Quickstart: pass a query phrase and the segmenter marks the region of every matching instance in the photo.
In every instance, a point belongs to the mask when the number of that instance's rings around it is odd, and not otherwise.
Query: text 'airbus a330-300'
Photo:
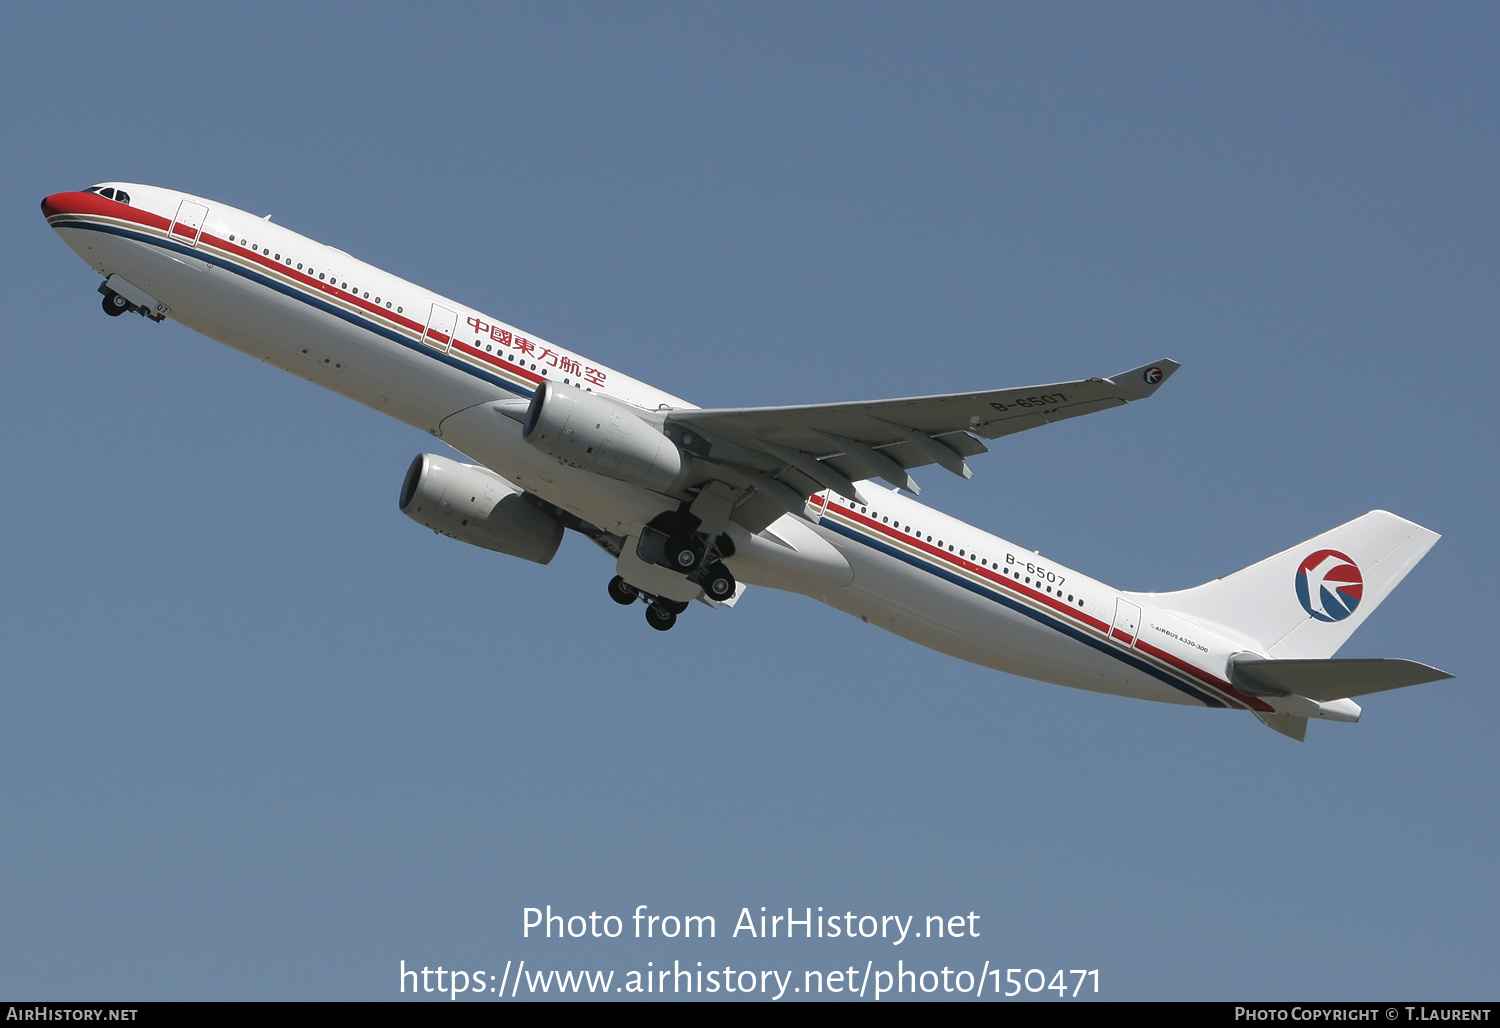
[[[1333,659],[1333,655],[1439,538],[1432,530],[1376,510],[1219,580],[1169,594],[1121,591],[919,503],[911,471],[930,465],[969,478],[968,459],[987,451],[984,441],[1150,397],[1179,366],[1162,358],[1110,377],[946,395],[800,406],[704,409],[245,211],[182,192],[118,181],[48,196],[41,209],[62,240],[101,276],[104,311],[174,321],[438,436],[474,463],[425,452],[412,462],[400,490],[400,509],[417,522],[461,541],[545,565],[569,528],[592,539],[616,562],[608,594],[621,605],[644,601],[648,624],[668,630],[692,602],[733,607],[748,583],[804,594],[927,647],[1000,671],[1088,690],[1166,702],[1250,711],[1273,729],[1302,740],[1309,719],[1358,721],[1356,696],[1451,677],[1424,664],[1402,659]]]

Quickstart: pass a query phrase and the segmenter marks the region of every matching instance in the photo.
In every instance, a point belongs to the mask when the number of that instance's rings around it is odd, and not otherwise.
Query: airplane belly
[[[1117,657],[1106,642],[1095,645],[1076,638],[1046,620],[1007,605],[989,591],[966,588],[898,558],[832,533],[828,533],[848,558],[854,572],[854,584],[818,596],[828,604],[911,641],[969,662],[1015,675],[1093,691],[1164,702],[1200,705],[1200,701]]]
[[[63,232],[64,238],[102,273],[120,275],[171,308],[170,317],[203,335],[432,433],[445,415],[501,393],[499,388],[443,366],[427,355],[386,339],[293,296],[289,296],[223,267],[185,255],[172,254],[152,245],[98,232]],[[90,236],[76,244],[70,236]]]

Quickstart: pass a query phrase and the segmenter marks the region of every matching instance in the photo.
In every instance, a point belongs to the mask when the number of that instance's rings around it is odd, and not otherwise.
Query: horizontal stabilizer
[[[1324,702],[1452,678],[1451,674],[1418,662],[1404,659],[1291,659],[1275,660],[1234,658],[1231,662],[1231,674],[1237,685],[1242,685],[1255,694],[1266,696],[1298,695]]]
[[[1275,713],[1265,713],[1256,711],[1256,716],[1265,724],[1272,729],[1297,741],[1305,741],[1308,718],[1296,715]]]

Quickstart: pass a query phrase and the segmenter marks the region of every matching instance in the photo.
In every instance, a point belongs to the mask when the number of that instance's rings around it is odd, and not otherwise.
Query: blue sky
[[[0,995],[33,998],[395,999],[398,965],[642,969],[676,961],[801,971],[859,964],[1098,968],[1104,999],[1494,998],[1497,982],[1495,687],[1484,582],[1496,575],[1493,400],[1497,315],[1497,16],[1492,6],[1318,5],[272,5],[253,8],[145,5],[7,12],[0,96],[9,156],[0,166],[0,266],[12,292],[0,411],[9,447],[0,602],[0,925]],[[802,598],[753,589],[735,611],[695,610],[663,636],[604,596],[610,561],[576,535],[546,568],[437,539],[396,512],[401,474],[430,438],[171,324],[102,317],[91,272],[48,231],[36,206],[44,194],[109,178],[184,188],[256,212],[706,406],[808,402],[1062,381],[1174,356],[1184,368],[1151,402],[999,441],[967,482],[928,471],[923,500],[1122,588],[1176,589],[1218,576],[1375,507],[1393,510],[1445,536],[1341,654],[1412,657],[1455,672],[1457,680],[1368,698],[1361,725],[1314,725],[1300,747],[1241,715],[1107,698],[1012,678],[929,652]],[[761,905],[917,916],[980,913],[981,938],[904,944],[726,939],[736,914]],[[549,904],[563,912],[714,914],[721,937],[701,943],[524,940],[521,909]]]

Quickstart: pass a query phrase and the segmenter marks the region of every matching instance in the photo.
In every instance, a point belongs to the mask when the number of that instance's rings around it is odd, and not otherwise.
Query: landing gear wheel
[[[720,562],[716,562],[710,565],[702,577],[702,586],[708,598],[717,602],[722,602],[732,597],[736,590],[736,582],[731,572]]]
[[[677,613],[671,611],[664,608],[657,603],[651,603],[646,610],[646,621],[654,629],[660,631],[668,631],[674,626],[677,619]]]
[[[102,305],[104,312],[113,317],[117,317],[129,310],[129,303],[124,297],[112,291],[104,293]]]
[[[674,615],[679,615],[685,612],[690,605],[688,601],[677,601],[669,599],[665,597],[657,597],[652,604],[658,606]]]
[[[607,585],[608,594],[612,600],[621,605],[632,605],[639,597],[639,590],[625,581],[619,576],[614,576]]]
[[[698,567],[704,555],[704,548],[690,535],[682,535],[669,538],[665,547],[666,557],[671,567],[684,574],[690,573]]]

